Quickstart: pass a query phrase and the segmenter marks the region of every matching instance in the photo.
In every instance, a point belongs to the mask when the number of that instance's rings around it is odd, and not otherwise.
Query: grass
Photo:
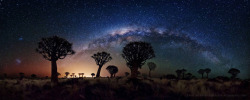
[[[0,99],[3,100],[89,100],[94,99],[101,100],[105,99],[114,100],[141,99],[190,99],[201,98],[210,100],[211,99],[219,99],[223,98],[232,99],[249,99],[250,91],[249,81],[235,80],[228,81],[218,80],[199,79],[187,80],[172,80],[155,78],[149,79],[141,79],[135,84],[128,82],[128,78],[124,77],[119,80],[115,78],[111,79],[105,78],[101,78],[67,79],[59,79],[59,83],[58,86],[51,87],[49,79],[22,79],[24,80],[10,79],[0,80]]]

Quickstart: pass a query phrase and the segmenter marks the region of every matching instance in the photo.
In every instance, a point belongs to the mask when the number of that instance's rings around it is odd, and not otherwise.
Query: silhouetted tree
[[[182,77],[184,80],[185,76],[184,76],[186,71],[188,70],[185,69],[180,70],[182,71],[182,75],[183,75]]]
[[[31,78],[35,79],[33,78],[36,78],[36,76],[37,75],[33,74],[32,73]]]
[[[70,73],[69,72],[65,72],[66,78],[67,78]]]
[[[153,69],[154,71],[156,67],[157,67],[155,63],[151,62],[148,62],[147,64],[149,68],[149,77],[151,77],[151,72]]]
[[[176,73],[179,80],[181,78],[182,70],[176,70]]]
[[[117,67],[113,65],[109,65],[106,69],[110,74],[111,76],[110,75],[111,79],[113,77],[115,77],[115,75],[118,71],[118,68]]]
[[[146,60],[150,59],[155,57],[154,51],[150,43],[142,42],[131,42],[129,43],[124,47],[122,52],[123,52],[122,56],[125,60],[128,67],[130,68],[131,72],[131,76],[132,78],[136,78],[138,75],[138,68],[140,68],[145,64]]]
[[[72,79],[72,77],[74,75],[70,75]]]
[[[57,63],[55,62],[59,59],[63,59],[68,55],[73,55],[75,53],[72,49],[72,43],[70,43],[65,39],[56,36],[52,36],[54,37],[42,38],[42,39],[38,44],[38,48],[35,50],[39,53],[42,54],[45,59],[51,61],[52,72],[51,77],[51,82],[55,84],[59,83],[58,82],[57,67]]]
[[[230,77],[233,79],[237,77],[237,76],[240,72],[241,71],[235,68],[231,68],[228,72],[229,73],[233,76]]]
[[[96,77],[100,77],[100,74],[102,66],[109,61],[113,59],[112,58],[109,53],[105,52],[98,52],[92,56],[90,56],[94,59],[95,59],[96,64],[99,66]]]
[[[81,74],[83,78],[84,73],[81,73]]]
[[[79,74],[79,78],[82,77],[83,77],[84,73],[77,73]]]
[[[78,73],[80,79],[82,73]]]
[[[92,79],[95,75],[95,73],[91,73]]]
[[[75,73],[72,73],[73,79],[75,77]]]
[[[208,74],[212,71],[211,70],[210,68],[208,68],[204,69],[204,70],[207,75],[207,79],[208,78]]]
[[[204,69],[200,69],[199,68],[198,73],[202,75],[202,77],[203,79],[203,75],[205,71]]]
[[[125,72],[125,76],[128,77],[130,73],[129,72]]]
[[[20,72],[19,75],[20,75],[20,79],[21,81],[24,77],[24,73]]]

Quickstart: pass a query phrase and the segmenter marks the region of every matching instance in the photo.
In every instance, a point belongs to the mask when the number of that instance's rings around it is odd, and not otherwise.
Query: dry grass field
[[[246,81],[237,80],[231,81],[227,81],[212,79],[204,79],[182,80],[172,80],[155,78],[149,79],[142,79],[135,81],[129,83],[128,78],[124,77],[119,79],[117,78],[109,79],[111,78],[99,78],[67,79],[59,79],[59,84],[56,86],[50,86],[50,79],[25,79],[21,80],[11,79],[0,80],[0,99],[3,100],[68,100],[72,99],[81,100],[89,100],[93,99],[98,100],[116,100],[139,99],[145,99],[149,100],[160,99],[168,99],[172,100],[179,99],[202,99],[207,100],[222,99],[222,98],[227,100],[234,99],[242,100],[243,99],[249,99],[250,92],[250,88],[249,81],[245,80]]]

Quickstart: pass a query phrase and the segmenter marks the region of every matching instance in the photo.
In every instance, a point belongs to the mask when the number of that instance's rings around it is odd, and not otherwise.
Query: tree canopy
[[[118,72],[118,68],[117,67],[113,65],[110,65],[106,68],[111,75],[111,77],[115,77],[113,76]]]
[[[155,54],[153,48],[150,43],[142,42],[131,42],[124,47],[122,53],[123,51],[122,57],[126,60],[128,67],[136,66],[134,65],[136,64],[140,69],[142,65],[144,65],[146,60],[150,59],[155,57]]]
[[[72,43],[70,43],[65,39],[61,38],[57,36],[52,36],[54,37],[42,38],[40,42],[38,42],[38,49],[37,47],[36,52],[40,53],[45,59],[50,61],[55,60],[55,61],[59,59],[63,59],[68,55],[72,55],[76,52],[73,50],[72,49]]]

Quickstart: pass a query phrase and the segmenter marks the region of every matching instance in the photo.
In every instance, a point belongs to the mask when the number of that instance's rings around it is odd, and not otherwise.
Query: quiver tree
[[[207,75],[207,79],[208,78],[208,74],[212,71],[211,70],[210,68],[208,68],[204,69],[204,70]]]
[[[67,78],[70,73],[69,72],[65,72],[66,78]]]
[[[110,74],[111,76],[110,75],[111,79],[113,77],[115,77],[115,75],[118,71],[118,68],[117,67],[113,65],[109,65],[106,69]]]
[[[105,52],[98,52],[92,56],[90,56],[94,59],[96,63],[99,67],[97,72],[96,77],[100,77],[100,74],[102,66],[109,61],[113,59],[112,58],[109,53]]]
[[[129,72],[125,72],[125,76],[128,77],[129,76]]]
[[[203,79],[203,75],[205,71],[204,69],[200,69],[199,68],[198,73],[202,75],[202,77]]]
[[[153,69],[154,71],[156,67],[157,67],[155,63],[151,62],[148,62],[147,64],[149,68],[149,77],[151,77],[151,72]]]
[[[72,49],[72,43],[70,43],[65,39],[56,36],[52,36],[54,37],[42,38],[41,40],[38,44],[38,48],[35,50],[39,53],[47,60],[51,61],[51,68],[52,66],[51,75],[51,82],[54,83],[58,83],[57,66],[56,60],[57,61],[59,59],[64,59],[67,55],[71,55],[75,53]]]
[[[83,78],[84,73],[77,73],[79,74],[79,78],[83,77],[81,78]]]
[[[91,73],[92,79],[95,75],[95,73]]]
[[[123,49],[122,54],[123,52],[122,56],[125,60],[128,67],[130,68],[131,72],[131,76],[132,78],[136,78],[138,74],[138,68],[140,68],[145,64],[146,60],[150,59],[155,57],[154,51],[150,43],[142,42],[131,42],[127,44]]]
[[[240,72],[241,71],[235,68],[231,68],[228,72],[229,73],[233,76],[230,77],[233,79],[237,77],[237,76]]]

